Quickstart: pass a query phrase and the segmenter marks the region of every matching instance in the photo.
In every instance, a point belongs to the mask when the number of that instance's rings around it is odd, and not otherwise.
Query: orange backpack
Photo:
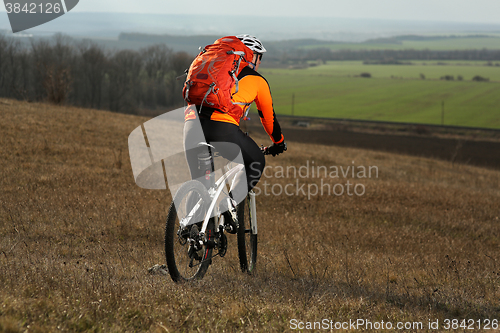
[[[232,87],[236,85],[234,94],[238,92],[238,81],[237,76],[246,65],[253,57],[253,52],[246,46],[236,36],[227,36],[217,40],[211,45],[206,46],[194,60],[189,68],[186,81],[183,88],[183,95],[185,100],[189,103],[213,108],[225,113],[232,114],[231,110],[236,106],[232,103],[231,94]]]

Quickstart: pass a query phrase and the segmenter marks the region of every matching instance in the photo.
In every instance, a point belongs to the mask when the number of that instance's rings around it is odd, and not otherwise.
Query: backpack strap
[[[215,90],[215,84],[216,86],[215,82],[212,82],[209,87],[209,88],[206,93],[202,101],[202,106],[203,104],[210,93]],[[207,103],[210,105],[214,105],[213,103],[209,102]]]
[[[210,93],[213,92],[215,93],[215,82],[212,82],[209,87],[204,97],[200,106],[200,109],[198,111],[199,114],[201,114],[201,111],[203,107],[203,104]],[[206,102],[210,105],[214,105],[214,104],[210,102]],[[189,87],[188,88],[189,90]]]
[[[191,85],[192,87],[192,83],[190,80],[185,82],[185,86],[187,87],[185,93],[184,99],[188,102],[190,102],[189,96],[189,92]]]
[[[245,52],[241,51],[235,51],[229,50],[231,51],[227,51],[227,54],[232,54],[237,55],[239,56],[237,66],[231,71],[230,72],[231,75],[235,81],[235,91],[233,95],[239,92],[239,81],[236,76],[235,73],[239,72],[239,68],[242,60],[244,60],[244,58]]]

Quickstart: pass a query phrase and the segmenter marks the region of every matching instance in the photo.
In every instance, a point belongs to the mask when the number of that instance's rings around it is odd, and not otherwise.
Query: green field
[[[266,69],[261,71],[271,85],[276,113],[290,115],[292,111],[292,95],[295,94],[294,115],[386,121],[432,124],[441,124],[442,101],[444,101],[445,116],[444,124],[449,125],[492,128],[500,128],[500,81],[500,66],[486,66],[482,63],[474,62],[449,62],[445,65],[417,62],[413,65],[363,65],[362,62],[350,61],[346,62],[330,62],[325,65],[312,67],[305,69]],[[438,80],[443,75],[463,76],[463,81],[450,81]],[[490,78],[491,82],[476,82],[470,80],[476,75]],[[373,78],[356,77],[363,72],[370,72]],[[425,74],[426,80],[420,79],[420,74]]]
[[[440,62],[434,61],[413,61],[411,65],[366,65],[359,61],[339,61],[335,62],[329,62],[325,65],[311,67],[303,71],[295,71],[302,74],[313,75],[348,76],[356,76],[363,72],[367,72],[371,74],[373,78],[385,78],[398,77],[408,79],[420,79],[420,74],[424,74],[427,79],[438,79],[446,75],[452,75],[456,78],[460,75],[466,80],[470,80],[477,75],[490,79],[490,81],[500,81],[500,61],[496,62],[492,62],[492,66],[487,66],[487,62],[471,61],[444,61]],[[292,74],[294,71],[285,70],[281,73],[288,73]]]
[[[481,49],[500,49],[500,38],[493,36],[491,37],[481,37],[447,38],[432,40],[424,40],[420,41],[412,40],[404,40],[400,43],[379,43],[375,42],[353,43],[329,43],[305,46],[304,49],[327,48],[334,50],[387,50],[385,49],[398,50],[409,49],[422,50],[426,49],[433,50],[458,50]]]

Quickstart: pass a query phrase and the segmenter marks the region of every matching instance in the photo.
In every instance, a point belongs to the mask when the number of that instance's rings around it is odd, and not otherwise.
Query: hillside
[[[341,147],[289,142],[289,150],[283,156],[266,158],[270,169],[260,183],[261,195],[257,198],[259,225],[259,251],[257,273],[251,276],[239,272],[233,236],[225,259],[216,259],[203,281],[176,286],[168,277],[148,274],[148,267],[163,262],[163,227],[171,197],[167,191],[142,190],[135,185],[128,157],[127,136],[147,118],[101,111],[23,102],[2,99],[0,103],[0,305],[0,332],[83,331],[121,332],[143,331],[164,332],[197,331],[288,331],[293,323],[328,319],[334,323],[360,319],[376,322],[407,323],[415,329],[420,321],[427,330],[429,322],[438,320],[442,330],[446,319],[473,319],[475,325],[500,317],[498,302],[500,295],[499,236],[500,171],[486,169],[425,158]],[[298,168],[307,166],[373,168],[372,178],[361,178],[358,173],[335,178],[324,174],[306,177],[280,176],[277,171],[288,166]],[[364,195],[312,195],[315,186],[348,187]],[[289,195],[266,195],[264,182],[268,183],[267,191],[278,190],[289,184],[305,186]],[[255,133],[257,143],[267,144],[269,139]]]

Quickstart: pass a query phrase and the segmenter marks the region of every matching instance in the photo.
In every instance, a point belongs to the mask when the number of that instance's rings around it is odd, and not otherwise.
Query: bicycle
[[[197,180],[190,180],[183,184],[176,193],[169,208],[165,230],[165,254],[169,273],[173,281],[178,282],[202,279],[215,256],[224,257],[227,251],[227,238],[225,234],[226,228],[224,221],[224,216],[216,205],[223,191],[238,172],[244,169],[244,165],[240,164],[230,168],[216,181],[214,175],[214,163],[215,147],[202,141],[198,145],[208,147],[208,153],[198,154],[199,165],[205,166],[205,184]],[[239,203],[236,208],[237,225],[237,242],[239,262],[241,271],[249,274],[254,271],[257,260],[257,221],[255,197],[255,193],[251,190],[244,200]],[[262,152],[267,155],[267,147],[261,147]]]

